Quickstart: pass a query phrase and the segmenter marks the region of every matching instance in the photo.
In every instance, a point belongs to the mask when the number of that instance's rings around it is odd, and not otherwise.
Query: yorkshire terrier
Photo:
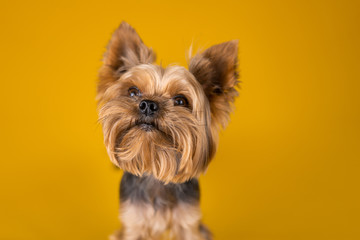
[[[216,151],[219,129],[226,126],[233,107],[234,98],[238,95],[236,88],[238,84],[237,58],[239,41],[235,40],[215,45],[190,58],[188,69],[180,66],[171,66],[164,68],[154,63],[156,57],[152,49],[147,47],[136,32],[129,24],[123,22],[112,36],[107,48],[99,74],[97,93],[99,108],[99,119],[102,124],[105,144],[109,156],[112,162],[124,171],[120,186],[120,217],[122,224],[122,229],[111,236],[111,239],[132,240],[149,240],[166,239],[189,240],[211,240],[212,236],[209,230],[202,224],[199,203],[200,196],[198,178],[207,168]]]

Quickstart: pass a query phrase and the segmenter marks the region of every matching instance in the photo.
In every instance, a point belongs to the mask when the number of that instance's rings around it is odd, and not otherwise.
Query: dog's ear
[[[126,22],[122,22],[118,28],[113,34],[111,39],[107,47],[107,50],[104,56],[103,65],[100,70],[99,75],[98,94],[102,94],[106,89],[110,85],[115,81],[125,72],[132,67],[140,64],[149,63],[153,63],[156,57],[154,52],[144,44],[139,36],[133,28]]]
[[[196,55],[190,59],[189,66],[189,70],[201,84],[208,99],[210,104],[212,118],[215,124],[225,127],[229,119],[229,115],[232,109],[232,104],[235,98],[238,94],[235,88],[238,83],[238,70],[237,72],[238,62],[237,58],[238,54],[238,41],[236,40],[231,41],[215,45]]]

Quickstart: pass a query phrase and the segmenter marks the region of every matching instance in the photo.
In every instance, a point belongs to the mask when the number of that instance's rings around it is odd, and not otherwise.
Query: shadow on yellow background
[[[203,49],[217,43],[233,39],[240,39],[239,55],[242,87],[230,125],[221,135],[219,150],[207,173],[201,179],[204,222],[211,228],[217,240],[294,239],[360,239],[359,175],[360,147],[360,46],[360,4],[350,1],[210,1],[184,1],[176,3],[169,1],[16,1],[4,0],[0,9],[1,95],[0,239],[68,239],[104,239],[117,228],[118,188],[121,172],[112,167],[103,145],[101,128],[97,121],[95,94],[97,74],[105,47],[112,33],[123,19],[136,28],[146,44],[153,47],[164,66],[173,62],[185,65],[185,52],[192,42]]]

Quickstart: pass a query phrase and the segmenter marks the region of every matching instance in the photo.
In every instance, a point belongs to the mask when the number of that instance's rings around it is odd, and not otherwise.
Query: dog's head
[[[171,66],[166,68],[153,64],[155,57],[154,52],[144,44],[134,29],[124,21],[113,35],[111,39],[104,57],[103,65],[100,70],[98,87],[99,117],[102,123],[106,148],[112,162],[124,170],[136,175],[150,174],[164,182],[182,182],[197,176],[206,169],[216,150],[219,126],[225,127],[228,121],[234,99],[237,94],[235,87],[238,83],[237,64],[237,41],[232,41],[213,46],[191,58],[189,64],[189,70],[179,66]]]

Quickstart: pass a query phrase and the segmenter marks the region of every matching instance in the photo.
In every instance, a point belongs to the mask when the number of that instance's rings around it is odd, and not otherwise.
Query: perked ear
[[[190,59],[189,70],[201,84],[210,103],[212,118],[214,124],[224,127],[226,126],[229,119],[229,115],[232,110],[232,104],[235,98],[238,94],[235,88],[238,83],[238,70],[237,72],[238,63],[237,59],[238,53],[238,40],[231,41],[215,45],[196,55]]]
[[[125,72],[130,68],[137,65],[147,63],[152,63],[155,61],[156,57],[155,53],[143,43],[141,39],[134,29],[127,23],[123,21],[118,28],[113,34],[111,39],[107,47],[107,50],[104,56],[103,65],[100,70],[99,75],[98,94],[102,94],[106,89],[109,86],[121,76]]]

